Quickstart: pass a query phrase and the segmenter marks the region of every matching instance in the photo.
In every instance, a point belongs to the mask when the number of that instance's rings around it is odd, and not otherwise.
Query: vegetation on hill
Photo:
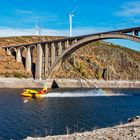
[[[95,42],[87,45],[78,50],[67,59],[62,65],[58,72],[53,75],[53,77],[66,78],[81,78],[96,79],[117,80],[121,79],[122,80],[140,80],[140,52],[136,51],[110,43],[104,42]],[[31,76],[30,74],[26,73],[24,68],[23,65],[15,61],[15,58],[11,56],[7,56],[7,55],[4,50],[0,49],[0,53],[1,57],[0,62],[0,75],[4,75],[20,77],[27,77]],[[44,36],[46,37],[30,36],[26,36],[22,37],[16,37],[4,38],[0,38],[0,46],[16,45],[21,44],[36,42],[49,40],[54,39],[63,38],[61,37],[50,37]],[[10,62],[8,61],[11,60]]]
[[[55,77],[64,77],[75,78],[75,77],[79,78],[97,79],[116,80],[140,80],[140,52],[139,52],[123,47],[109,43],[103,42],[96,42],[89,44],[78,50],[66,61],[55,75]]]
[[[6,54],[5,49],[4,51],[1,47],[0,49],[0,74],[1,76],[10,77],[19,77],[17,78],[26,77],[24,78],[31,76],[31,75],[26,72],[22,64],[18,62],[17,63],[14,56],[10,56]]]
[[[23,44],[27,44],[37,42],[46,41],[59,39],[64,37],[49,36],[18,36],[16,37],[1,37],[0,40],[0,46],[11,46]]]

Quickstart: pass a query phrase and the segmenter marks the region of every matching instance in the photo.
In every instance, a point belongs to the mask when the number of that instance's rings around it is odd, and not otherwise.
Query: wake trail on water
[[[87,97],[102,96],[130,96],[128,94],[120,93],[114,93],[111,91],[107,91],[100,89],[99,90],[95,90],[87,91],[81,93],[79,90],[79,92],[75,91],[77,92],[52,92],[41,96],[44,97],[48,97],[46,98],[51,97]]]

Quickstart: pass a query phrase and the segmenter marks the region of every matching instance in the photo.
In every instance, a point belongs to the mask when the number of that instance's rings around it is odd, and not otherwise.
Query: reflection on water
[[[111,126],[118,123],[122,121],[125,122],[130,116],[140,115],[140,89],[132,89],[134,90],[126,89],[103,89],[105,90],[97,89],[98,90],[92,89],[75,89],[71,90],[67,89],[54,90],[50,92],[53,94],[48,94],[46,98],[38,99],[23,99],[19,94],[23,89],[0,89],[0,108],[1,106],[0,113],[0,135],[2,139],[16,139],[20,140],[28,136],[33,136],[35,135],[40,136],[44,136],[47,134],[54,134],[52,135],[62,134],[66,133],[66,127],[70,127],[68,128],[72,131],[70,132],[79,131],[91,130],[95,127],[104,127]]]

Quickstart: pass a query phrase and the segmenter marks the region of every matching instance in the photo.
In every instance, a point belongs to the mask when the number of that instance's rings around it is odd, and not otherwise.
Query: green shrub
[[[23,74],[15,72],[14,74],[13,72],[13,76],[17,78],[27,78],[29,77],[25,74]]]
[[[87,72],[83,71],[82,74],[83,77],[88,78],[88,76]]]
[[[98,70],[95,74],[95,76],[98,80],[102,79],[102,71]]]
[[[4,75],[6,78],[11,77],[11,74],[6,72]]]
[[[92,59],[88,58],[85,60],[89,63],[92,61],[90,60]]]

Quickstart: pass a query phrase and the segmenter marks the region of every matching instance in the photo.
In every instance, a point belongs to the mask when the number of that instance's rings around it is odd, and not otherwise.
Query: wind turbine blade
[[[78,6],[74,8],[71,12],[72,15],[78,8]]]

